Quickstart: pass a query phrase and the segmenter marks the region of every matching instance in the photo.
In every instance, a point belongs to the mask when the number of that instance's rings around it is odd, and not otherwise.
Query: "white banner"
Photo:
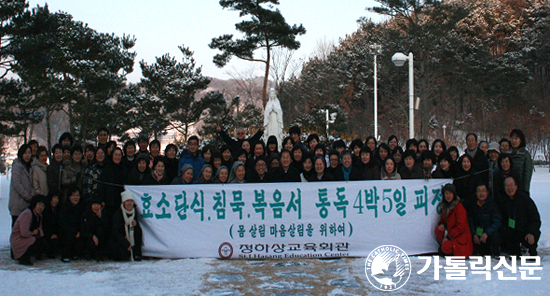
[[[296,183],[179,185],[157,186],[126,186],[127,190],[134,192],[144,238],[143,256],[166,258],[213,257],[244,259],[267,259],[333,257],[366,257],[372,250],[381,245],[396,245],[409,255],[436,252],[438,247],[433,232],[439,216],[438,205],[442,197],[440,191],[443,185],[452,181],[448,179],[433,179],[431,180],[406,180]]]

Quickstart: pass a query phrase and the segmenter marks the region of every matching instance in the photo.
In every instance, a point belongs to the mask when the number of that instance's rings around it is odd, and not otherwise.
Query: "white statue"
[[[264,135],[266,142],[269,136],[273,135],[277,138],[279,151],[280,151],[282,147],[283,133],[283,112],[279,101],[276,95],[275,89],[271,88],[270,91],[268,101],[265,108],[264,115],[264,119],[265,133]]]

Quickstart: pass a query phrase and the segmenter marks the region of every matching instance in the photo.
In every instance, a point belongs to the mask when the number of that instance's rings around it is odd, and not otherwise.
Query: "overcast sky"
[[[223,10],[218,0],[165,0],[161,1],[139,0],[56,0],[40,1],[30,0],[30,8],[47,3],[51,12],[60,11],[68,12],[77,20],[84,22],[97,31],[122,36],[124,33],[135,36],[137,40],[134,49],[137,55],[133,73],[129,75],[129,81],[138,82],[141,76],[138,62],[144,60],[148,63],[155,62],[155,57],[168,53],[180,60],[182,56],[177,47],[183,44],[191,49],[198,64],[203,66],[203,75],[225,79],[230,78],[229,72],[242,72],[252,69],[252,64],[256,64],[257,75],[262,75],[262,64],[240,61],[234,57],[224,68],[217,68],[212,62],[213,56],[219,51],[210,49],[208,45],[212,38],[225,34],[235,33],[235,24],[241,21],[237,11]],[[375,21],[381,21],[383,17],[366,11],[365,8],[378,5],[374,0],[347,0],[343,1],[327,0],[282,0],[278,7],[289,24],[302,24],[306,29],[306,34],[298,37],[302,47],[295,53],[294,58],[308,58],[320,40],[333,40],[336,44],[338,39],[354,32],[358,28],[356,20],[363,16],[371,18]]]

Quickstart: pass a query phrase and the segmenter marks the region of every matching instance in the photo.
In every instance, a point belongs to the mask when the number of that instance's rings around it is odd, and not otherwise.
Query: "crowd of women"
[[[50,151],[35,141],[22,145],[13,164],[9,207],[12,218],[12,256],[22,264],[32,264],[31,255],[40,260],[43,254],[53,259],[60,254],[64,262],[81,258],[101,260],[107,257],[117,260],[141,260],[141,232],[132,194],[124,191],[124,185],[145,185],[340,181],[451,178],[454,182],[443,188],[442,218],[435,231],[441,245],[441,254],[453,254],[464,244],[478,244],[477,252],[490,251],[492,255],[497,255],[494,245],[502,246],[502,242],[490,240],[489,249],[485,248],[486,238],[476,221],[480,185],[484,185],[487,192],[486,199],[492,211],[499,215],[499,222],[510,215],[509,194],[505,182],[510,177],[514,180],[522,199],[529,199],[529,186],[533,169],[532,158],[525,148],[526,140],[523,133],[517,129],[510,132],[510,139],[503,138],[500,143],[481,141],[472,133],[466,136],[467,149],[461,154],[456,146],[448,147],[443,140],[437,139],[430,145],[427,140],[408,139],[402,148],[396,136],[391,136],[386,143],[380,143],[372,136],[365,140],[355,139],[348,145],[342,140],[337,140],[329,148],[322,144],[317,134],[309,134],[303,144],[300,128],[295,126],[289,129],[289,135],[279,144],[276,137],[270,135],[264,143],[262,129],[247,139],[245,129],[238,128],[234,139],[218,126],[219,136],[225,144],[220,147],[205,145],[200,149],[199,137],[188,137],[186,148],[180,153],[176,145],[170,144],[163,148],[158,140],[149,141],[147,135],[125,142],[121,149],[116,141],[109,141],[109,132],[104,127],[98,131],[97,146],[90,144],[83,146],[75,143],[70,133],[64,133]],[[468,233],[466,241],[458,239],[457,226],[461,233]],[[513,215],[517,226],[524,224],[515,211]],[[482,221],[488,220],[485,211],[478,211]],[[515,246],[507,246],[507,252],[517,251]],[[517,246],[526,245],[523,240],[519,240]],[[460,212],[460,219],[456,220],[456,212]],[[539,233],[533,233],[538,242]]]

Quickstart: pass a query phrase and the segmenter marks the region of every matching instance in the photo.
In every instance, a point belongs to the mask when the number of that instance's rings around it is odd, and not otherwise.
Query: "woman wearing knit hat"
[[[463,256],[467,258],[472,255],[473,249],[472,238],[469,227],[466,210],[465,209],[460,202],[460,198],[456,195],[456,187],[448,182],[442,189],[443,199],[440,204],[441,212],[441,218],[437,226],[434,231],[440,245],[439,252],[441,256],[451,255],[449,256]]]
[[[179,185],[192,184],[192,180],[194,175],[193,167],[189,164],[184,164],[181,168],[179,173],[177,177],[173,180],[171,184],[174,185]]]
[[[142,230],[139,224],[139,217],[138,212],[135,208],[134,197],[131,191],[126,190],[121,193],[122,202],[119,209],[115,213],[113,217],[112,224],[111,235],[109,240],[109,244],[113,259],[117,261],[141,261]]]

